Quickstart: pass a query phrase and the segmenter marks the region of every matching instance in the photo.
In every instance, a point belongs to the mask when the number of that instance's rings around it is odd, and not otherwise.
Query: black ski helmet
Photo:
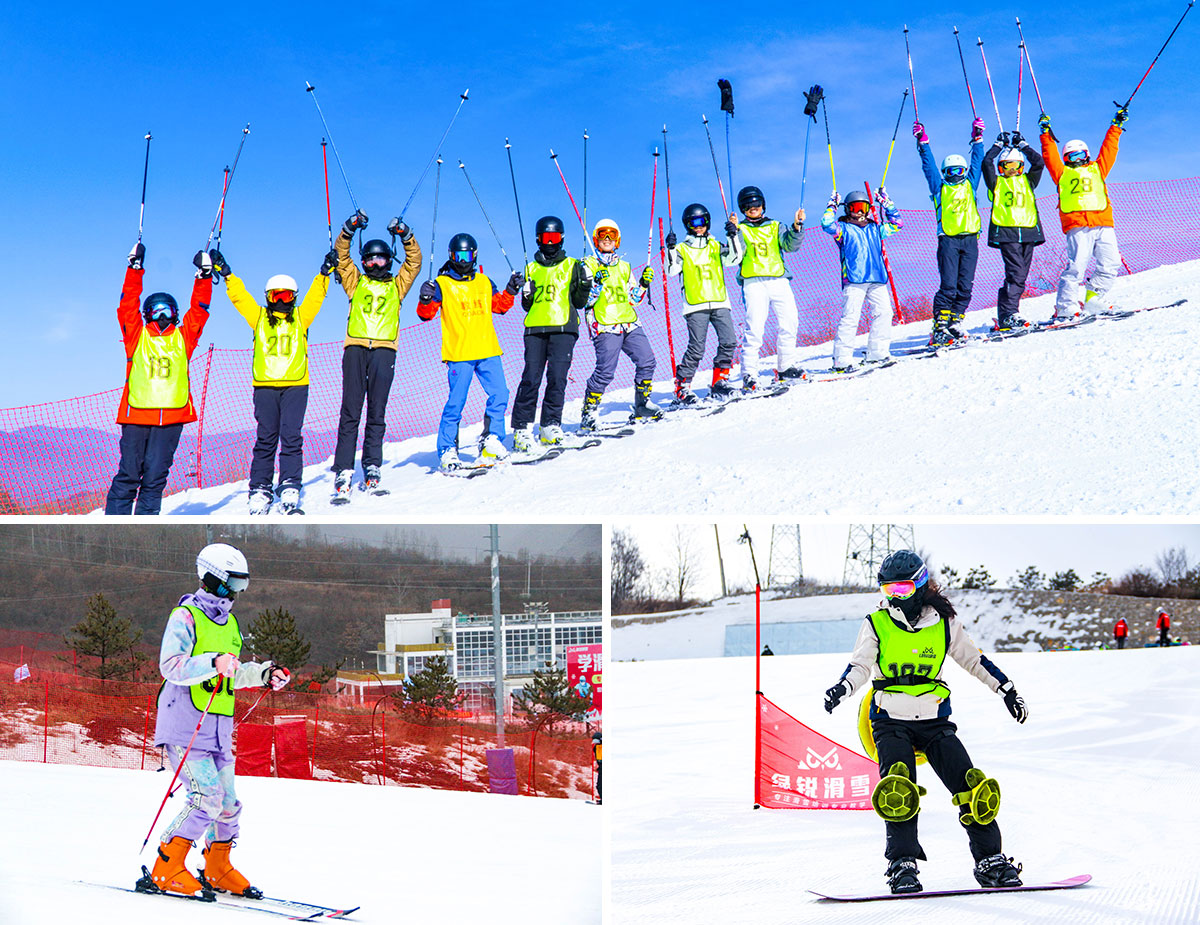
[[[473,236],[467,233],[459,233],[451,238],[448,245],[448,256],[452,262],[465,267],[474,265],[477,258],[477,243]],[[469,259],[463,261],[458,258],[459,252],[469,252]]]
[[[755,186],[748,186],[743,188],[738,192],[737,199],[737,205],[739,210],[744,212],[749,208],[757,205],[765,207],[765,198],[761,190]]]
[[[142,314],[144,321],[148,323],[153,320],[155,314],[163,310],[169,309],[170,317],[170,324],[175,325],[179,323],[178,305],[174,297],[168,293],[162,292],[156,292],[149,295],[144,299],[142,307]]]
[[[926,567],[924,562],[918,554],[909,550],[898,550],[888,555],[880,565],[877,578],[880,583],[913,579]]]
[[[542,238],[545,233],[558,233],[560,236],[564,234],[564,227],[561,219],[555,216],[544,216],[537,221],[535,228],[535,239],[539,246],[543,243]]]
[[[379,278],[387,276],[391,270],[394,254],[387,242],[379,239],[367,240],[360,250],[360,258],[365,261],[367,257],[380,256],[386,257],[386,262],[382,268],[364,266],[364,272],[368,277]]]
[[[682,214],[682,221],[685,227],[692,231],[694,224],[694,220],[698,217],[703,217],[703,226],[711,227],[711,216],[708,209],[704,205],[697,203],[693,203],[686,206]]]

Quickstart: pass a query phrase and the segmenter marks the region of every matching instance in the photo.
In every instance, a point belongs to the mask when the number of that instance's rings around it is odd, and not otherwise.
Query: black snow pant
[[[105,514],[160,515],[162,498],[184,424],[154,425],[121,424],[120,462],[106,499]]]
[[[387,347],[367,348],[360,345],[347,345],[343,353],[343,392],[333,469],[337,471],[353,469],[360,421],[364,399],[367,405],[367,418],[364,430],[362,456],[362,466],[382,466],[382,445],[386,427],[385,418],[388,398],[394,375],[397,351]]]
[[[597,803],[602,802],[602,761],[597,759],[596,764],[596,782],[595,780]]]
[[[879,718],[872,721],[873,736],[877,747],[881,777],[897,761],[904,762],[915,780],[917,776],[914,749],[923,751],[931,767],[952,795],[968,790],[965,774],[973,765],[964,747],[956,735],[956,725],[948,719],[913,721]],[[886,839],[885,858],[890,861],[905,857],[927,860],[918,838],[918,815],[904,822],[886,822]],[[994,820],[986,825],[971,824],[964,826],[973,858],[977,861],[1000,852],[1002,846],[1000,828]],[[933,798],[931,792],[922,799],[926,804]],[[959,807],[960,815],[967,810]]]
[[[1037,243],[1004,242],[999,245],[999,249],[1004,268],[1004,280],[998,292],[997,301],[997,319],[1001,322],[1018,312],[1020,299],[1023,294]]]
[[[970,303],[978,259],[978,241],[976,235],[967,234],[955,236],[942,235],[938,237],[937,260],[940,278],[940,286],[934,297],[932,308],[935,325],[941,327],[961,321]]]
[[[1165,647],[1170,645],[1169,636],[1169,631],[1167,627],[1161,627],[1158,642],[1158,647]]]
[[[255,417],[257,422],[257,437],[253,448],[249,482],[249,491],[273,491],[276,450],[279,456],[279,488],[301,488],[303,469],[303,443],[302,430],[309,394],[309,385],[279,387],[255,387],[253,396]]]
[[[1125,644],[1125,637],[1116,637],[1116,645],[1118,649],[1123,649]]]
[[[537,411],[538,396],[543,376],[547,377],[545,394],[542,404],[540,423],[542,427],[561,424],[565,392],[569,371],[578,334],[559,332],[552,333],[524,333],[524,369],[513,405],[511,424],[514,431],[532,424]]]

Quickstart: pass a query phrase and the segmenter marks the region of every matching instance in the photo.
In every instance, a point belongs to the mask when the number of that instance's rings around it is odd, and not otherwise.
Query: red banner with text
[[[590,701],[591,707],[585,717],[586,722],[599,722],[602,711],[602,690],[603,656],[601,643],[588,645],[568,646],[566,650],[568,686]]]

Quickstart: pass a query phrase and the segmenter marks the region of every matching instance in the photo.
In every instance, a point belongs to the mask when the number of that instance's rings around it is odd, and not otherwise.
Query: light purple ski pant
[[[185,806],[162,834],[159,840],[165,843],[178,835],[198,843],[203,835],[206,844],[233,839],[238,835],[240,814],[242,806],[235,793],[233,758],[220,751],[199,751],[193,748],[179,773],[179,779],[187,790]],[[179,767],[179,762],[185,751],[182,745],[166,745],[167,757],[173,771]]]

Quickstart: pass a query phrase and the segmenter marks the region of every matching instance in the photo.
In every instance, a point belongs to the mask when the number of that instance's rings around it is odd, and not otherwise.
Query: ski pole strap
[[[883,691],[895,686],[908,686],[937,685],[949,689],[949,685],[944,681],[923,674],[907,673],[894,676],[876,679],[872,680],[872,687],[874,691]]]

